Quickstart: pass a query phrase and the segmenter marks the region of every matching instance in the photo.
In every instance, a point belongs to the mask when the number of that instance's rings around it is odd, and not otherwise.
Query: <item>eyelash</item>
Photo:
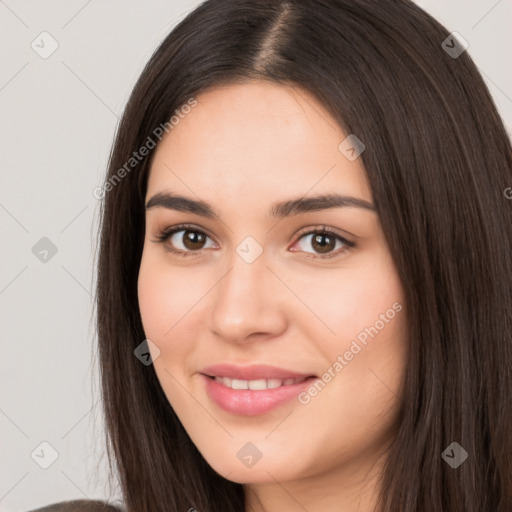
[[[322,227],[306,228],[298,233],[295,241],[293,245],[300,240],[303,236],[313,234],[328,234],[340,241],[345,245],[345,248],[336,252],[328,253],[324,255],[311,255],[311,253],[307,253],[307,257],[314,259],[328,259],[348,252],[354,248],[356,244],[344,238],[340,234],[326,226],[320,226]],[[159,234],[155,235],[157,240],[152,241],[156,243],[163,243],[174,234],[181,231],[187,231],[187,230],[202,234],[210,238],[211,238],[208,234],[192,225],[187,224],[183,224],[161,231]],[[180,257],[188,257],[192,256],[201,251],[186,251],[176,250],[170,246],[166,248],[172,253]],[[302,251],[293,251],[297,253]]]

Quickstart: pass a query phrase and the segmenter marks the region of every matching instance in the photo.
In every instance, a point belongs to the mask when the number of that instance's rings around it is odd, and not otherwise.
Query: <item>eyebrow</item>
[[[356,207],[376,212],[375,206],[368,201],[350,196],[335,194],[323,195],[293,199],[276,203],[270,208],[269,215],[272,217],[280,218],[298,215],[303,213],[342,207]],[[211,205],[201,200],[195,200],[186,197],[165,192],[161,192],[152,196],[146,204],[146,210],[159,207],[190,213],[209,218],[216,218],[218,217]]]

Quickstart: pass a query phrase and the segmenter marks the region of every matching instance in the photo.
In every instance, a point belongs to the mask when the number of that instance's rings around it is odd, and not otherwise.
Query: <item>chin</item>
[[[299,475],[290,473],[289,468],[285,468],[277,464],[271,464],[270,461],[264,462],[263,458],[251,467],[244,467],[244,464],[237,459],[224,461],[220,465],[218,462],[214,464],[208,460],[206,461],[212,468],[216,472],[221,476],[226,479],[233,482],[242,484],[259,483],[275,483],[275,480],[284,481],[300,478]],[[291,464],[292,468],[295,465]]]

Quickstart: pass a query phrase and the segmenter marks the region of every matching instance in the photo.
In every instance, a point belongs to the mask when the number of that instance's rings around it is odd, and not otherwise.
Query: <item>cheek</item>
[[[370,339],[369,329],[375,334],[374,326],[379,332],[379,338],[394,337],[393,330],[400,327],[400,317],[404,317],[403,290],[390,255],[384,250],[368,253],[360,258],[355,265],[336,272],[326,273],[324,277],[318,276],[315,285],[310,281],[300,289],[300,293],[306,297],[311,309],[329,330],[330,334],[322,327],[322,333],[328,334],[322,337],[326,340],[330,351],[349,348],[350,342],[358,336],[363,343],[366,337]],[[310,339],[319,339],[319,334],[317,334]]]
[[[192,287],[190,273],[178,268],[174,272],[165,262],[165,258],[159,257],[149,251],[143,253],[138,279],[138,296],[140,312],[145,333],[149,339],[153,337],[156,341],[172,337],[173,330],[179,325],[180,319],[184,317],[191,305],[198,301],[201,295],[201,291],[198,287],[196,281]]]
[[[140,269],[138,281],[138,295],[140,312],[145,333],[148,338],[152,338],[159,339],[171,326],[167,321],[171,319],[166,313],[169,309],[168,301],[171,299],[172,293],[169,289],[165,287],[165,283],[161,276],[157,276],[157,270],[147,265],[142,264]]]
[[[145,336],[159,348],[158,358],[153,355],[153,367],[164,392],[169,402],[175,406],[179,406],[187,397],[182,396],[181,387],[176,385],[177,372],[186,371],[185,364],[188,359],[193,348],[190,339],[195,337],[190,328],[190,308],[199,300],[201,291],[197,289],[198,282],[191,286],[191,276],[179,269],[173,270],[161,259],[150,253],[143,253],[138,279],[138,293],[139,307]],[[187,338],[182,338],[186,332]],[[187,407],[185,402],[181,407]]]
[[[309,294],[311,306],[331,332],[322,329],[322,335],[313,331],[313,327],[307,327],[307,339],[316,340],[316,347],[320,348],[327,363],[320,378],[319,391],[328,402],[337,402],[343,397],[339,420],[343,423],[348,418],[354,419],[361,414],[360,424],[365,425],[363,418],[369,419],[374,413],[378,415],[384,412],[399,394],[401,381],[406,362],[407,337],[406,318],[403,290],[390,256],[383,251],[361,262],[361,267],[353,268],[329,282],[319,282],[318,294]],[[305,395],[304,402],[310,398]],[[316,390],[311,390],[315,396]]]

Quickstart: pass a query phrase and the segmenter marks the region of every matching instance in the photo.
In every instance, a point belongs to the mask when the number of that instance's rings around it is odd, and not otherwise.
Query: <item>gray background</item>
[[[24,511],[56,501],[83,498],[107,498],[106,465],[92,310],[92,292],[95,284],[94,261],[99,205],[92,192],[101,182],[118,118],[138,75],[154,49],[176,23],[201,2],[169,0],[152,2],[111,0],[33,1],[0,0],[0,131],[0,164],[2,185],[0,189],[0,215],[2,234],[0,277],[1,332],[2,336],[0,422],[1,435],[0,508],[6,512]],[[459,32],[469,43],[468,50],[485,78],[510,133],[512,126],[512,30],[512,1],[426,0],[418,3],[451,30]],[[31,46],[33,40],[39,53],[52,49],[50,36],[38,36],[46,30],[58,44],[57,50],[45,60]],[[42,237],[47,237],[58,251],[54,254]],[[59,455],[47,469],[41,467],[52,462],[52,449]]]

